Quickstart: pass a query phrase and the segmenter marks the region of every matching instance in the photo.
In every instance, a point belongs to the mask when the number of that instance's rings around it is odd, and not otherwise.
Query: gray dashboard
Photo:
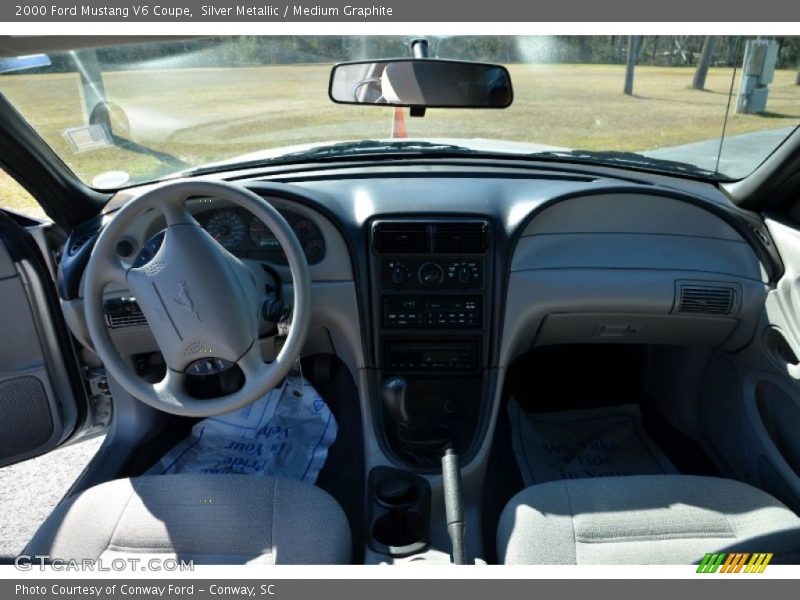
[[[734,207],[713,185],[647,175],[639,181],[604,176],[570,175],[550,172],[521,174],[510,169],[462,170],[388,168],[371,177],[341,173],[291,182],[304,201],[326,212],[340,226],[349,244],[358,285],[362,329],[369,323],[370,289],[367,241],[370,222],[386,218],[486,218],[492,223],[496,246],[490,263],[494,271],[489,366],[506,366],[517,355],[536,344],[583,342],[630,342],[660,344],[707,344],[734,349],[746,343],[752,333],[770,281],[774,281],[781,266],[769,254],[760,220]],[[706,315],[702,310],[682,312],[678,304],[683,284],[695,292],[694,283],[703,290],[717,287],[731,290],[730,310]],[[378,352],[366,331],[363,336],[366,364],[376,365]],[[630,335],[595,336],[595,330],[607,325],[612,333],[622,324]],[[272,190],[274,183],[258,182],[250,185],[258,191]]]
[[[372,322],[370,293],[374,286],[370,272],[368,235],[370,223],[380,218],[480,218],[492,223],[495,249],[486,266],[492,269],[492,310],[486,321],[491,333],[487,346],[487,366],[504,366],[532,345],[565,342],[621,342],[722,345],[733,350],[748,340],[776,267],[755,234],[753,217],[735,208],[715,187],[703,183],[650,175],[633,180],[629,172],[617,178],[608,170],[595,173],[480,167],[415,165],[340,168],[270,179],[242,177],[241,183],[273,202],[278,208],[309,219],[318,226],[325,243],[325,257],[311,267],[313,282],[347,281],[354,282],[353,322],[344,324],[361,343],[351,349],[356,366],[376,367],[378,352],[369,329]],[[704,288],[730,288],[731,303],[726,313],[680,312],[678,304],[683,284]],[[155,231],[151,222],[141,232],[142,241]],[[288,269],[274,262],[275,269],[288,280]],[[108,209],[125,200],[123,193]]]
[[[748,343],[767,293],[767,275],[750,245],[729,224],[701,207],[674,199],[637,193],[577,196],[547,207],[523,229],[511,260],[504,328],[508,333],[499,362],[504,365],[532,345],[560,343],[627,343],[711,345],[735,349]]]

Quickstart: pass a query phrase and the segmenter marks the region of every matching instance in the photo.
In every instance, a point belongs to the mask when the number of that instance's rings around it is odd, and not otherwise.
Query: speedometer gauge
[[[212,215],[207,222],[205,228],[208,233],[219,243],[225,248],[229,250],[233,249],[241,245],[244,240],[245,234],[245,225],[241,216],[234,212],[229,210],[223,210]]]
[[[250,224],[249,231],[249,237],[252,243],[256,246],[263,249],[277,249],[281,247],[275,236],[263,222],[257,218],[253,218]]]

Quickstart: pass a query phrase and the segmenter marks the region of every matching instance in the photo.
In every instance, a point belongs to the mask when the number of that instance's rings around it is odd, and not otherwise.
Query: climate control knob
[[[418,278],[420,283],[424,286],[431,286],[441,284],[444,280],[444,271],[437,263],[426,263],[421,265],[418,272]]]
[[[405,270],[403,265],[398,264],[393,266],[391,270],[391,280],[393,284],[398,285],[402,284],[405,279]]]

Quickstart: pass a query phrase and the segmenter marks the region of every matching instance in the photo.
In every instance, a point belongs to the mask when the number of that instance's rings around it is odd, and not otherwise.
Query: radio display
[[[414,342],[393,340],[386,342],[384,349],[384,368],[394,370],[424,371],[437,370],[471,370],[477,368],[478,352],[478,345],[476,341],[454,342]]]
[[[429,328],[464,328],[481,327],[481,296],[384,296],[383,301],[383,321],[384,327]]]

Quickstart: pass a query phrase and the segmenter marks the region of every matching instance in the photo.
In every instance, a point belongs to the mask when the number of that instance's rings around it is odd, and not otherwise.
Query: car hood
[[[383,138],[374,140],[380,142],[392,143],[397,141],[412,142],[417,141],[428,144],[460,146],[481,153],[501,153],[525,155],[539,152],[556,151],[566,151],[570,149],[559,146],[477,138]],[[202,168],[233,167],[237,164],[279,159],[283,156],[297,154],[316,149],[352,141],[353,140],[332,140],[328,141],[279,147],[247,153],[231,158],[202,165]],[[343,159],[349,158],[344,154]],[[387,148],[387,152],[394,151]]]

